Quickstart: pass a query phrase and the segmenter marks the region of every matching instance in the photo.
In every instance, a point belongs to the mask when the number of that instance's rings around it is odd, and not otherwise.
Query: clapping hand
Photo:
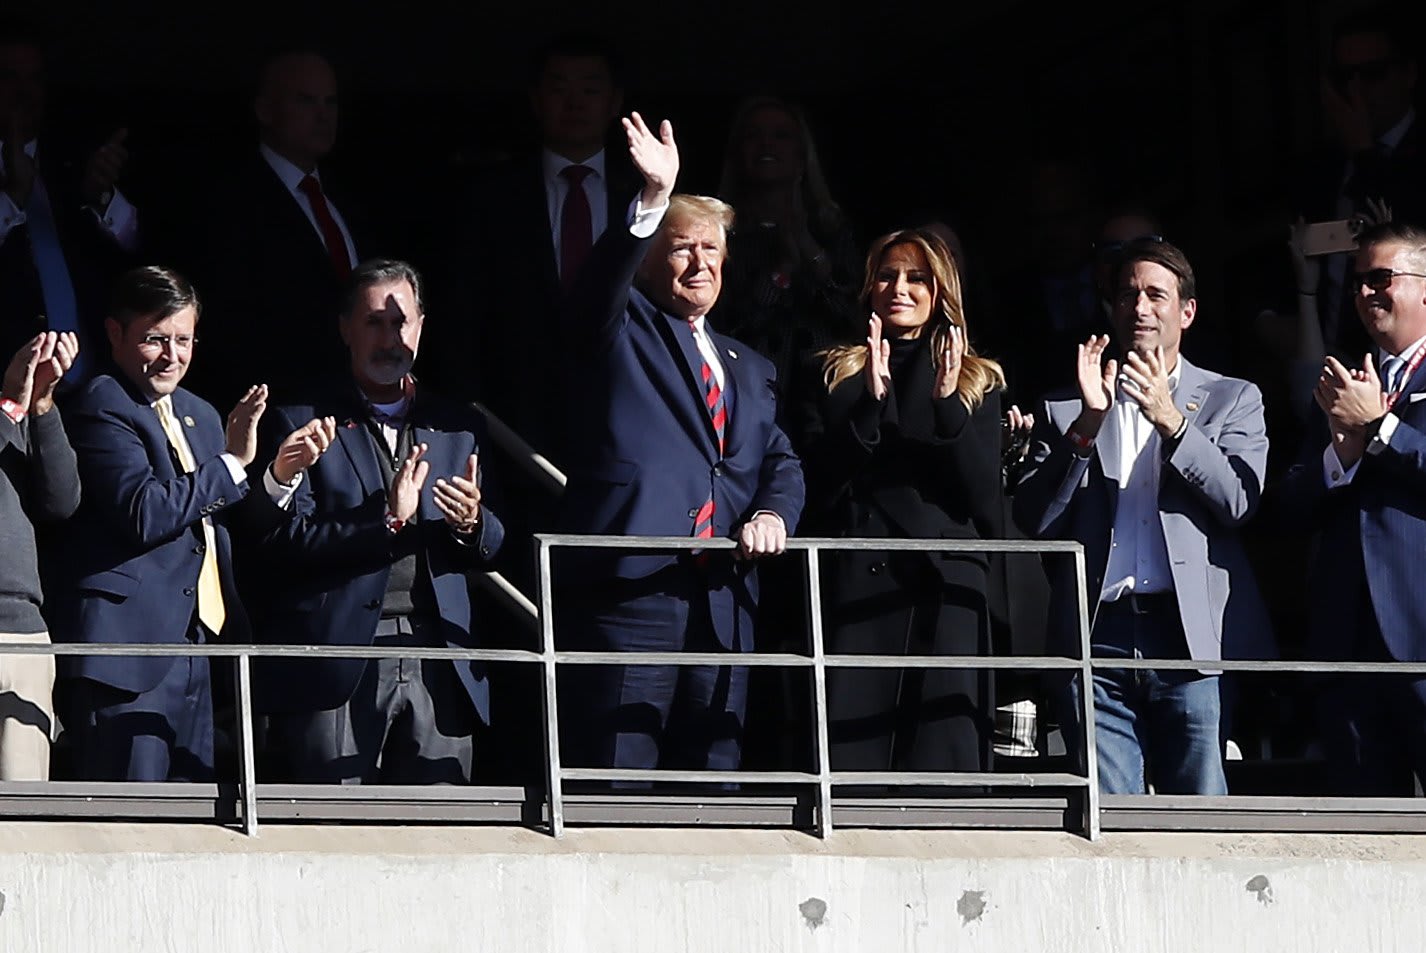
[[[446,521],[456,532],[469,533],[474,531],[480,519],[482,495],[478,483],[478,454],[471,454],[468,459],[464,474],[451,477],[449,481],[445,479],[437,479],[434,490],[434,500]]]
[[[867,355],[865,369],[867,388],[878,401],[883,400],[886,396],[891,379],[890,368],[890,342],[882,337],[882,321],[874,312],[868,322]]]
[[[941,399],[949,397],[956,393],[965,350],[965,341],[964,332],[957,326],[952,323],[945,347],[936,356],[936,373],[934,385],[934,397]]]
[[[313,419],[303,426],[290,433],[279,446],[272,465],[273,476],[281,484],[290,486],[298,474],[312,467],[336,438],[336,420],[332,417]]]
[[[1183,415],[1174,404],[1168,376],[1169,370],[1165,354],[1161,346],[1152,351],[1145,353],[1131,352],[1127,357],[1123,367],[1124,391],[1129,397],[1138,403],[1145,418],[1165,437],[1175,434],[1183,421]]]
[[[268,389],[266,385],[253,385],[245,394],[228,417],[226,428],[226,451],[234,456],[244,468],[249,466],[256,457],[258,424],[266,408]]]
[[[388,493],[388,510],[391,515],[404,523],[413,519],[418,511],[420,492],[429,473],[429,463],[422,459],[428,448],[427,444],[422,443],[413,447],[395,475]]]
[[[638,112],[634,112],[622,121],[627,137],[631,160],[644,179],[645,185],[640,201],[645,209],[656,208],[666,203],[674,188],[680,165],[679,154],[673,135],[671,123],[667,120],[661,121],[657,136],[650,130]]]
[[[124,144],[128,133],[127,129],[121,128],[89,157],[81,185],[82,194],[87,202],[101,208],[106,207],[112,199],[119,177],[128,158],[128,151]]]
[[[1385,415],[1386,407],[1380,380],[1369,353],[1360,369],[1349,369],[1334,357],[1328,357],[1314,392],[1314,399],[1328,417],[1338,458],[1344,466],[1350,467],[1360,459],[1365,447],[1364,427]]]
[[[78,336],[73,332],[60,333],[51,331],[40,336],[45,338],[36,357],[33,380],[33,388],[28,410],[31,415],[43,415],[53,408],[53,398],[59,382],[74,364],[79,352]]]

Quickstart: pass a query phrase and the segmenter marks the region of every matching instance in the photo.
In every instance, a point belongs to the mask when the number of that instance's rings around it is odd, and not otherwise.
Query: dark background
[[[129,128],[132,159],[123,185],[139,207],[161,207],[167,194],[223,190],[212,156],[252,147],[251,91],[256,62],[266,50],[309,42],[331,55],[343,83],[342,134],[331,164],[379,196],[396,216],[402,242],[418,259],[445,239],[428,226],[449,211],[462,184],[494,160],[529,147],[535,138],[523,95],[528,53],[553,31],[589,27],[617,38],[629,61],[626,106],[674,122],[685,157],[681,186],[694,192],[715,190],[728,121],[740,96],[768,91],[792,97],[806,106],[832,188],[865,239],[899,224],[913,210],[937,210],[960,228],[973,261],[996,280],[995,320],[1014,321],[1016,278],[1033,265],[1026,241],[1026,170],[1037,158],[1066,157],[1088,170],[1100,200],[1138,197],[1163,216],[1168,237],[1185,247],[1200,274],[1200,324],[1189,337],[1188,352],[1252,377],[1252,317],[1290,291],[1285,224],[1296,216],[1295,174],[1325,141],[1316,85],[1332,22],[1359,2],[1107,3],[1047,7],[1034,3],[834,6],[745,2],[697,5],[539,3],[508,6],[425,2],[324,4],[18,3],[8,7],[49,30],[52,115],[96,145],[120,125]],[[1423,17],[1405,4],[1401,36],[1417,36]]]

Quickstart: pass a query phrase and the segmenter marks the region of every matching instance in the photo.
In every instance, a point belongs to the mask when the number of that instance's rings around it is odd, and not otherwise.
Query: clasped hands
[[[1178,432],[1185,419],[1173,402],[1168,363],[1161,346],[1150,352],[1129,352],[1122,365],[1113,358],[1104,361],[1103,356],[1109,344],[1108,335],[1099,335],[1077,346],[1077,376],[1083,407],[1076,429],[1086,438],[1093,439],[1114,401],[1116,386],[1137,403],[1143,415],[1165,439]]]
[[[478,454],[470,454],[463,474],[437,479],[433,487],[433,498],[436,506],[449,526],[458,533],[471,534],[478,528],[481,512],[481,491],[478,484]],[[429,475],[429,461],[423,459],[429,447],[423,443],[413,447],[395,475],[388,496],[388,511],[399,520],[407,523],[415,517],[419,506],[420,493]]]
[[[31,415],[40,416],[52,409],[54,395],[59,382],[72,366],[79,353],[79,342],[75,333],[50,331],[37,334],[14,355],[4,374],[3,382],[0,386],[0,397],[10,400]]]
[[[1372,358],[1368,353],[1361,368],[1348,368],[1335,357],[1327,357],[1313,397],[1329,419],[1334,449],[1340,462],[1348,469],[1360,460],[1365,450],[1367,428],[1387,414],[1386,400]]]
[[[890,361],[891,344],[883,335],[882,319],[873,311],[868,323],[867,354],[864,370],[867,388],[877,401],[885,400],[891,382]],[[936,373],[932,390],[934,399],[944,399],[956,393],[965,350],[965,333],[952,323],[946,343],[935,356]]]

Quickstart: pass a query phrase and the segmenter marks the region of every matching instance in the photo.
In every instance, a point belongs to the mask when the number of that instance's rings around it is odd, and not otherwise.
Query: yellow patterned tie
[[[204,516],[202,523],[204,542],[204,555],[198,581],[197,598],[199,619],[214,636],[220,633],[226,617],[217,560],[216,534],[211,519]],[[185,473],[192,473],[197,467],[190,447],[179,428],[173,413],[170,396],[163,396],[153,405],[168,440],[177,453]]]

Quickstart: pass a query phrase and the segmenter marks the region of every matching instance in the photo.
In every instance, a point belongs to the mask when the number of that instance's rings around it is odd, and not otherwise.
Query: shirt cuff
[[[1388,413],[1382,419],[1373,438],[1369,443],[1366,449],[1367,453],[1374,455],[1380,454],[1390,445],[1392,436],[1400,423],[1400,418],[1394,414]]]
[[[291,484],[283,484],[278,481],[272,471],[271,467],[264,469],[263,482],[264,490],[273,503],[280,509],[288,509],[295,495],[296,491],[301,484],[304,476],[302,472],[296,474]]]
[[[247,474],[244,467],[235,455],[226,452],[220,455],[220,458],[224,463],[235,485],[241,486],[247,479]]]
[[[631,204],[628,215],[630,231],[634,237],[642,239],[651,237],[658,229],[669,206],[667,202],[655,208],[645,210],[637,197]]]
[[[101,211],[96,209],[95,213],[101,225],[124,250],[133,251],[137,249],[138,227],[138,217],[137,210],[116,187],[106,208]]]
[[[1351,483],[1360,465],[1360,461],[1349,468],[1344,467],[1335,451],[1335,447],[1329,444],[1324,451],[1323,458],[1323,472],[1325,484],[1328,489],[1340,488]]]
[[[12,229],[26,223],[27,217],[24,211],[17,206],[12,198],[8,193],[0,191],[0,242],[2,242]]]
[[[759,510],[754,513],[752,518],[765,514],[774,516],[781,525],[784,533],[786,533],[786,523],[783,517],[774,511],[768,510]]]

